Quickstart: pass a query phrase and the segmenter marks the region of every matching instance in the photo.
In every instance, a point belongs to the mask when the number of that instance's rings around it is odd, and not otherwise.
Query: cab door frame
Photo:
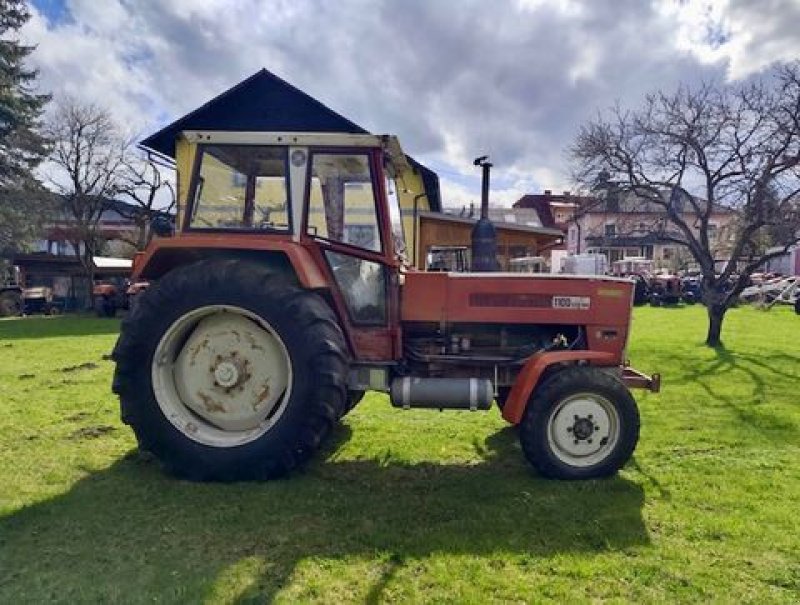
[[[394,251],[383,164],[383,150],[379,148],[350,147],[308,147],[308,153],[303,205],[303,216],[299,231],[301,244],[309,250],[320,268],[324,271],[331,286],[330,291],[332,302],[356,361],[388,362],[401,357],[399,286],[400,263]],[[381,247],[379,252],[313,235],[309,230],[309,222],[313,157],[320,154],[353,155],[367,155],[370,168],[374,207]],[[385,302],[385,323],[379,325],[358,323],[354,320],[326,255],[328,251],[379,264],[384,274]]]

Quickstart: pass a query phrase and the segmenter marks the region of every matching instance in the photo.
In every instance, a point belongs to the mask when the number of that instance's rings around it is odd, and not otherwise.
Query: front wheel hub
[[[570,431],[574,434],[575,439],[582,440],[590,438],[595,430],[592,420],[585,418],[578,418],[575,422]]]
[[[548,419],[547,435],[551,450],[556,457],[564,463],[576,467],[588,467],[599,463],[606,459],[616,446],[619,439],[621,422],[617,409],[609,399],[595,392],[586,392],[572,395],[559,402]]]

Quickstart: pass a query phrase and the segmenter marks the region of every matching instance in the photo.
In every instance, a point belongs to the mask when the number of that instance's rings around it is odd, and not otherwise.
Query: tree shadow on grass
[[[238,600],[270,601],[283,589],[304,559],[362,558],[380,563],[383,573],[365,592],[367,601],[375,602],[407,561],[444,553],[476,555],[502,561],[515,556],[535,561],[556,553],[596,553],[631,548],[650,543],[642,517],[643,489],[622,477],[582,482],[547,481],[534,476],[522,459],[513,430],[502,430],[486,439],[484,461],[476,464],[401,463],[388,454],[377,459],[337,460],[337,446],[351,436],[347,425],[338,428],[326,456],[303,473],[281,481],[221,485],[187,483],[164,476],[156,463],[133,451],[104,471],[89,474],[66,493],[0,518],[0,601],[20,600],[138,600],[195,601],[213,597],[227,576],[236,573],[237,566],[257,561],[256,580],[233,591]]]
[[[0,321],[0,343],[20,339],[33,339],[59,337],[86,336],[119,333],[119,320],[106,318],[101,318],[85,315],[62,315],[51,317],[33,317],[5,318]]]
[[[696,365],[694,370],[687,374],[686,378],[701,387],[711,399],[723,404],[733,412],[739,420],[764,435],[784,439],[786,435],[778,435],[787,431],[796,431],[797,427],[792,421],[779,413],[768,413],[758,406],[767,400],[767,389],[770,384],[777,382],[795,383],[800,377],[796,371],[787,371],[782,368],[789,367],[800,368],[800,357],[779,353],[760,355],[747,354],[730,350],[721,345],[714,348],[715,359],[709,362]],[[711,385],[709,379],[730,373],[732,381],[737,373],[745,379],[740,383],[748,388],[749,392],[743,390],[735,396],[724,395]]]

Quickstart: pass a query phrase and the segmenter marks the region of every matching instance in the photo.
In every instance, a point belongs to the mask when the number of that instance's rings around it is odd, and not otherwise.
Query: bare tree
[[[154,217],[172,212],[175,206],[176,198],[173,185],[163,174],[159,165],[150,157],[143,158],[137,154],[128,154],[124,161],[120,175],[118,193],[130,202],[130,209],[119,211],[135,223],[136,229],[132,238],[122,238],[138,250],[143,250],[149,242],[152,236],[150,228]]]
[[[766,77],[750,83],[723,86],[707,84],[694,88],[683,86],[673,93],[658,92],[647,96],[639,110],[627,110],[618,106],[582,127],[570,150],[578,180],[585,184],[595,183],[600,172],[620,190],[663,209],[663,218],[656,227],[659,238],[685,246],[702,271],[703,300],[708,310],[709,324],[706,342],[709,346],[720,346],[724,315],[750,281],[750,275],[800,241],[800,63],[779,66]],[[735,214],[736,224],[728,260],[718,273],[709,227],[711,215],[723,208]],[[768,252],[768,246],[781,248]]]
[[[52,117],[48,122],[46,132],[53,145],[49,159],[55,169],[50,179],[52,187],[64,199],[63,210],[69,224],[69,238],[75,254],[80,261],[89,280],[89,298],[93,286],[95,270],[93,257],[100,252],[104,241],[99,229],[99,224],[104,211],[108,208],[108,203],[119,191],[120,172],[128,145],[113,121],[108,111],[93,104],[82,104],[73,99],[64,99],[59,102]]]

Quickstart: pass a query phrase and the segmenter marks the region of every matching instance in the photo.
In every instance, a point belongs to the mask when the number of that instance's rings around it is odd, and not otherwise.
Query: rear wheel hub
[[[291,381],[291,366],[288,354],[279,336],[262,319],[243,309],[219,305],[195,310],[178,319],[166,332],[157,348],[153,366],[154,388],[158,403],[173,424],[192,439],[211,445],[231,446],[249,441],[264,433],[277,420],[288,397]]]

